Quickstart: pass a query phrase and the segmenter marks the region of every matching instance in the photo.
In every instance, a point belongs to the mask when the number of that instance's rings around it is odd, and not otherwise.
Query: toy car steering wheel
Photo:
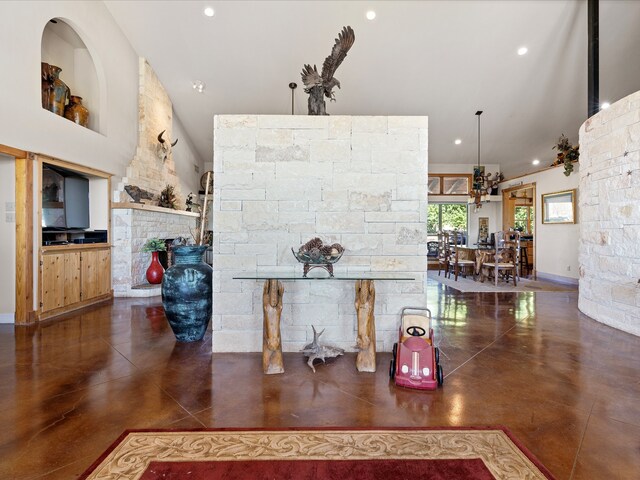
[[[423,336],[426,334],[426,330],[423,328],[419,326],[409,326],[406,331],[410,336],[419,337]]]

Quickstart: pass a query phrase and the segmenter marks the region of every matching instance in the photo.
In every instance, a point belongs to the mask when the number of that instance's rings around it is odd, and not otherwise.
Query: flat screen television
[[[49,229],[71,230],[76,229],[86,229],[90,227],[89,208],[89,180],[72,172],[47,166],[43,168],[42,203],[42,227]]]

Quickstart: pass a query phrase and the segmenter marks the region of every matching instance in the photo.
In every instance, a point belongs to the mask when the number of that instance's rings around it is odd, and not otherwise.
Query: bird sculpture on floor
[[[308,359],[307,363],[314,373],[316,371],[313,364],[316,359],[320,360],[324,363],[326,363],[325,358],[333,358],[344,354],[344,350],[340,348],[327,345],[320,344],[318,340],[324,331],[324,329],[319,333],[317,333],[315,327],[312,325],[314,337],[312,343],[305,345],[301,351]]]
[[[308,63],[304,65],[301,75],[305,88],[305,92],[309,94],[308,105],[309,115],[327,115],[324,96],[335,102],[335,97],[333,91],[334,86],[340,88],[340,82],[333,75],[343,61],[355,40],[355,35],[353,29],[349,26],[345,26],[338,35],[330,55],[324,61],[320,75],[315,64],[312,68]]]

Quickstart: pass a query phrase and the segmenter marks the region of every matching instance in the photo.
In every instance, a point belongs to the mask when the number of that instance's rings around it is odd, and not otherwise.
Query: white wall
[[[468,214],[468,244],[472,245],[477,242],[480,217],[489,217],[489,233],[500,230],[502,226],[501,223],[502,208],[500,203],[495,200],[483,204],[481,208],[476,212],[473,205],[469,205]],[[429,165],[429,174],[436,174],[447,173],[458,174],[472,174],[476,164],[440,164],[434,163]],[[447,196],[436,196],[430,195],[428,199],[429,203],[457,203],[455,202],[467,203],[469,197],[465,195]],[[500,166],[496,164],[484,164],[486,173],[494,174],[500,172]]]
[[[137,142],[139,73],[138,68],[138,56],[102,2],[86,1],[31,1],[27,2],[0,2],[0,18],[11,18],[0,30],[0,72],[11,72],[0,76],[0,103],[2,110],[0,117],[0,143],[24,150],[39,153],[102,170],[121,178],[134,155]],[[87,47],[96,66],[101,96],[105,96],[100,122],[102,134],[81,127],[42,108],[40,70],[42,37],[46,24],[54,17],[61,17],[75,30]],[[185,131],[177,121],[182,145],[177,144],[176,167],[186,184],[193,187],[199,178],[193,167],[194,161],[200,165]],[[75,72],[72,78],[65,79],[72,87],[80,73]],[[98,100],[84,94],[86,105]],[[77,56],[67,59],[70,63],[82,61]],[[51,55],[45,50],[45,56]]]
[[[108,185],[108,180],[103,178],[89,177],[89,196],[90,218],[90,228],[94,230],[107,230],[108,226],[110,213],[107,204],[109,198]]]
[[[175,164],[176,172],[180,180],[181,191],[185,197],[192,191],[195,197],[194,201],[199,202],[197,195],[200,188],[200,177],[205,172],[204,163],[197,155],[192,143],[188,136],[184,127],[174,112],[172,129],[173,135],[173,139],[180,139],[172,151],[172,157]],[[186,205],[179,205],[178,209],[184,209]]]
[[[535,215],[536,221],[535,230],[536,266],[538,277],[562,281],[567,281],[573,283],[577,281],[579,274],[578,251],[580,212],[577,207],[577,224],[542,224],[542,208],[541,195],[566,190],[577,188],[579,183],[579,165],[575,163],[573,173],[568,177],[564,175],[564,167],[560,166],[528,175],[500,184],[501,190],[514,186],[532,183],[536,183]]]
[[[0,72],[0,103],[2,110],[0,117],[0,143],[85,165],[122,176],[134,153],[137,139],[138,102],[138,57],[102,2],[80,1],[35,1],[31,2],[0,2],[0,18],[9,19],[0,30]],[[42,108],[40,71],[42,34],[49,20],[55,17],[63,18],[80,36],[89,50],[95,63],[102,96],[106,95],[101,119],[103,135],[77,125]]]
[[[6,256],[6,252],[15,252],[15,189],[14,182],[9,180],[15,178],[15,158],[0,154],[0,179],[2,179],[2,188],[0,188],[0,250],[4,255],[2,279],[0,283],[0,323],[13,323],[15,311],[15,258],[11,255]]]

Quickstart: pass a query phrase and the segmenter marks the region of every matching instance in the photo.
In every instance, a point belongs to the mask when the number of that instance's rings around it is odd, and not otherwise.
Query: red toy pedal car
[[[401,311],[401,321],[399,331],[399,341],[393,345],[393,354],[390,366],[390,378],[395,381],[395,385],[409,388],[427,390],[434,390],[443,384],[444,377],[442,368],[439,362],[439,348],[433,346],[433,330],[431,326],[431,313],[429,309],[420,307],[404,307]]]

